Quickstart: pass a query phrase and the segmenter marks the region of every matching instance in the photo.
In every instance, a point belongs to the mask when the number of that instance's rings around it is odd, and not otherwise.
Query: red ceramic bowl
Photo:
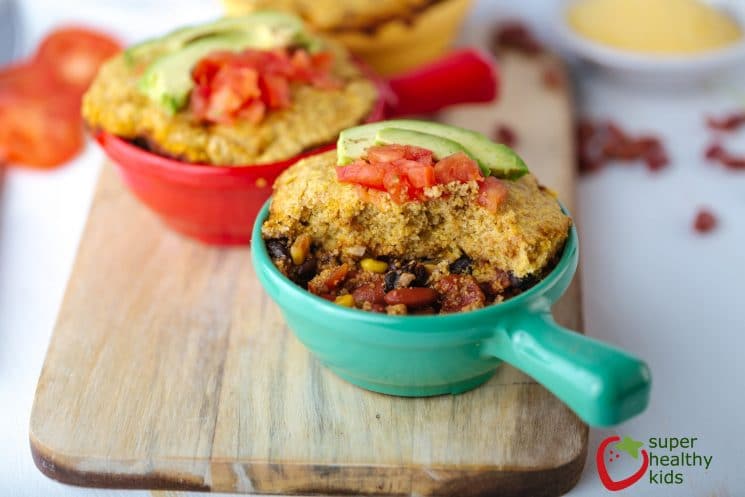
[[[152,153],[107,132],[96,133],[96,138],[106,154],[114,163],[127,186],[170,227],[176,231],[210,244],[221,245],[249,244],[255,218],[263,204],[270,197],[273,182],[282,171],[302,158],[334,149],[336,143],[330,143],[280,162],[265,164],[227,167],[190,163]],[[368,77],[377,85],[380,96],[366,122],[372,122],[399,115],[433,112],[446,106],[459,103],[492,101],[497,95],[497,82],[496,69],[491,58],[471,48],[455,52],[436,62],[395,78],[385,80],[367,70]]]

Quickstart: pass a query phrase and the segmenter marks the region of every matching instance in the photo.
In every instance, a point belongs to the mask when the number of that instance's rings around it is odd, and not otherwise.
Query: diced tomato
[[[359,160],[351,164],[344,166],[336,167],[337,177],[340,182],[354,183],[377,189],[384,189],[384,177],[386,170],[382,165],[369,163],[363,160]]]
[[[192,71],[192,78],[197,86],[209,84],[221,68],[232,60],[234,56],[234,54],[228,51],[217,51],[211,53],[209,56],[204,58],[197,62],[197,63]]]
[[[289,106],[291,102],[290,97],[290,88],[287,79],[279,76],[267,75],[263,75],[260,79],[260,83],[261,93],[265,96],[264,100],[269,108],[280,108]]]
[[[435,185],[435,179],[434,166],[423,164],[414,160],[402,159],[398,159],[391,164],[409,179],[409,181],[414,188],[421,189]]]
[[[317,52],[311,56],[311,64],[314,69],[314,73],[330,73],[332,69],[333,63],[333,55],[329,52]]]
[[[422,164],[429,165],[433,165],[434,161],[433,156],[433,152],[427,149],[419,147],[413,146],[406,146],[406,158],[410,160],[416,161]]]
[[[420,167],[414,168],[407,170],[407,175],[412,185],[416,188],[423,189],[436,185],[435,179],[434,168],[431,166],[422,166]]]
[[[311,280],[308,284],[308,291],[317,295],[323,296],[335,290],[343,281],[349,273],[349,267],[346,263],[340,265],[325,269]]]
[[[464,310],[470,310],[483,307],[486,299],[484,294],[474,277],[470,275],[450,274],[437,281],[434,285],[434,289],[440,294],[441,306],[441,311],[445,313],[456,312]]]
[[[209,103],[210,89],[206,86],[201,86],[197,85],[192,91],[190,95],[190,101],[189,106],[192,112],[197,116],[201,116],[205,115],[208,109]]]
[[[308,52],[304,50],[298,50],[293,53],[290,60],[294,75],[299,79],[308,80],[311,78],[313,73],[312,68],[312,60]]]
[[[246,105],[245,104],[237,114],[238,117],[247,121],[254,124],[257,124],[262,121],[266,113],[266,105],[262,101],[256,100]]]
[[[444,158],[437,162],[434,167],[436,179],[438,183],[445,184],[453,182],[483,181],[483,176],[476,162],[463,152],[460,152]]]
[[[374,146],[367,149],[366,153],[366,157],[369,162],[385,164],[386,163],[391,163],[395,161],[406,157],[405,147],[401,145],[381,145],[379,146]]]
[[[496,213],[499,207],[505,200],[508,194],[508,190],[502,181],[495,177],[489,176],[479,185],[479,192],[477,202],[491,212]]]
[[[402,203],[412,200],[425,200],[424,189],[438,184],[453,182],[484,181],[481,172],[476,162],[463,153],[454,154],[441,160],[433,166],[433,153],[429,150],[419,147],[405,145],[392,144],[370,147],[366,152],[365,158],[359,159],[351,165],[337,168],[337,176],[340,181],[387,191],[395,202]],[[487,193],[492,195],[497,187],[493,186]],[[364,200],[369,201],[369,195],[360,194]]]
[[[385,173],[383,182],[386,190],[390,195],[392,200],[397,203],[402,204],[416,197],[416,192],[414,192],[411,184],[406,176],[393,168],[389,168]]]
[[[238,53],[223,51],[217,51],[209,54],[198,62],[192,72],[196,95],[190,98],[190,107],[193,113],[202,120],[221,123],[231,122],[237,118],[247,119],[255,123],[260,121],[269,110],[289,107],[291,103],[290,83],[295,82],[310,84],[320,88],[329,88],[336,84],[330,72],[333,60],[330,53],[309,55],[305,50],[296,50],[291,53],[287,49],[264,50],[248,49]]]
[[[259,76],[256,70],[249,68],[224,66],[217,71],[212,81],[206,108],[203,114],[197,116],[210,121],[220,123],[230,123],[233,119],[244,107],[246,102],[255,101],[262,94],[259,85]],[[198,90],[200,94],[204,92],[203,88]]]
[[[405,159],[418,162],[428,165],[433,165],[433,155],[432,151],[420,147],[407,145],[390,144],[388,145],[381,145],[368,148],[366,152],[366,157],[369,162],[391,163],[399,159]]]
[[[75,93],[82,94],[93,80],[101,64],[121,50],[120,43],[106,34],[86,28],[68,27],[55,30],[43,40],[37,51],[34,62],[51,68],[55,82]]]

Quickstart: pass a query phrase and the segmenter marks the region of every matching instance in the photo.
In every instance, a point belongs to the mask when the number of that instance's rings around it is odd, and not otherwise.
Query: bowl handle
[[[617,424],[643,411],[648,404],[651,381],[650,371],[643,361],[621,350],[558,325],[549,312],[524,312],[518,314],[515,319],[500,326],[493,338],[487,342],[486,352],[513,365],[538,381],[565,403],[582,419],[592,426],[609,426]]]
[[[470,48],[466,48],[452,52],[433,62],[414,69],[406,73],[392,77],[387,82],[392,94],[388,99],[386,110],[386,117],[431,113],[453,104],[490,102],[497,98],[499,81],[496,64],[493,58],[481,50]]]

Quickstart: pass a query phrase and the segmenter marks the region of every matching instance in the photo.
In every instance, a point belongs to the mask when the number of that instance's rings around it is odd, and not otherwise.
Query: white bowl
[[[681,55],[647,54],[619,49],[593,41],[577,33],[569,24],[567,14],[569,6],[577,0],[560,1],[557,13],[556,34],[563,49],[607,73],[608,75],[625,83],[668,88],[675,87],[699,85],[720,77],[724,74],[745,66],[745,37],[733,45],[719,49],[693,54]],[[729,9],[720,2],[708,2],[720,8],[737,21],[739,25],[745,29],[745,13],[740,9]]]

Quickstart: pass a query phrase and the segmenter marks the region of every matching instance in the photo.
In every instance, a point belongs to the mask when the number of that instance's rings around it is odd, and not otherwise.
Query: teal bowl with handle
[[[274,265],[268,254],[261,235],[261,227],[268,214],[270,200],[262,208],[252,231],[251,256],[257,277],[270,297],[278,306],[289,327],[303,344],[326,366],[342,378],[365,389],[387,394],[413,397],[460,393],[476,387],[489,379],[503,361],[523,371],[547,388],[589,424],[595,426],[615,425],[643,411],[648,403],[651,381],[649,369],[643,361],[621,350],[560,326],[552,319],[551,308],[570,284],[578,264],[578,240],[576,229],[572,227],[561,258],[554,270],[535,286],[505,302],[468,312],[425,316],[394,316],[343,307],[316,296],[298,286],[282,274]]]

